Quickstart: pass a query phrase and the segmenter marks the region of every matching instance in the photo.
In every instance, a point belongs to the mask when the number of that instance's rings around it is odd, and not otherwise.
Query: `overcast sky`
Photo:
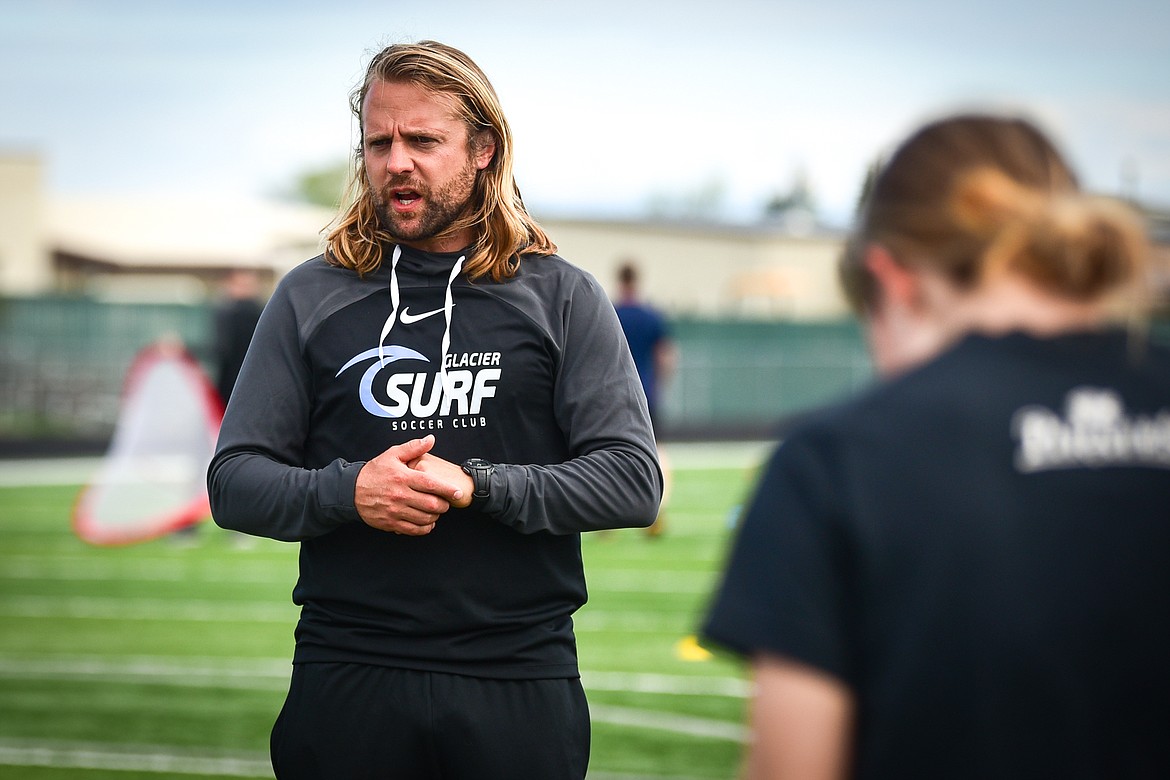
[[[1170,206],[1170,7],[1168,0],[883,0],[712,0],[708,2],[440,0],[413,3],[340,0],[332,2],[0,0],[0,148],[41,153],[49,191],[65,193],[183,193],[251,195],[285,190],[300,171],[340,161],[355,141],[346,99],[373,52],[384,44],[432,37],[463,49],[482,66],[497,88],[516,137],[517,175],[531,211],[557,214],[635,215],[654,202],[673,202],[706,188],[724,193],[712,217],[751,219],[769,196],[805,174],[827,222],[846,223],[868,163],[922,120],[954,110],[992,107],[1036,118],[1066,152],[1090,188]]]

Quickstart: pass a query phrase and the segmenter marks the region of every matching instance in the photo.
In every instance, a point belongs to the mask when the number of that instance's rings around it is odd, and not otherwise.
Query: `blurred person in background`
[[[289,693],[271,735],[272,762],[278,778],[514,779],[579,780],[587,773],[590,715],[579,675],[572,615],[587,599],[579,535],[585,531],[650,525],[663,489],[647,407],[613,307],[597,280],[555,255],[556,247],[526,211],[513,177],[512,136],[495,92],[480,68],[458,49],[428,41],[389,46],[374,56],[350,103],[361,131],[353,201],[328,236],[326,252],[286,274],[265,309],[227,410],[209,479],[214,519],[222,526],[300,544],[300,576],[292,597],[301,608]]]
[[[220,293],[212,311],[211,359],[214,382],[221,410],[226,407],[263,308],[260,298],[260,277],[254,269],[236,268],[227,272],[221,283]],[[200,525],[193,523],[175,531],[171,540],[181,544],[195,544]],[[245,535],[233,532],[232,539],[239,546],[249,546]]]
[[[1122,205],[1079,192],[1073,173],[1049,140],[1031,123],[1016,118],[964,115],[929,123],[900,145],[872,183],[840,270],[845,291],[863,320],[882,384],[800,426],[779,446],[763,474],[703,628],[706,639],[750,658],[754,675],[748,778],[931,777],[964,778],[1170,778],[1170,367],[1170,352],[1143,339],[1147,252],[1142,227]],[[1123,309],[1133,316],[1128,330],[1112,316]]]
[[[263,308],[260,289],[260,277],[254,269],[237,268],[228,272],[222,284],[222,296],[215,306],[213,316],[213,351],[216,387],[225,406],[229,399]]]
[[[618,290],[615,302],[615,308],[634,361],[647,401],[657,444],[660,436],[659,399],[662,387],[674,371],[677,361],[677,353],[666,318],[655,308],[643,299],[639,282],[639,270],[634,262],[626,260],[618,268]],[[662,507],[654,522],[645,532],[651,536],[658,536],[665,528],[665,507],[669,498],[670,471],[665,454],[660,445],[658,455],[666,479]]]
[[[254,268],[234,268],[226,273],[221,283],[219,298],[213,307],[211,356],[215,385],[222,408],[226,407],[263,309],[260,275]],[[176,532],[176,540],[193,542],[200,526],[192,524]],[[234,545],[243,548],[251,547],[250,536],[231,530],[230,536]]]

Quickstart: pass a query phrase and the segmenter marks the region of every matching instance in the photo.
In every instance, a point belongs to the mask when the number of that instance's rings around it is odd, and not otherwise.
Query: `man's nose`
[[[394,142],[391,146],[387,159],[387,171],[391,174],[399,174],[409,172],[413,169],[413,161],[405,144],[398,142]]]

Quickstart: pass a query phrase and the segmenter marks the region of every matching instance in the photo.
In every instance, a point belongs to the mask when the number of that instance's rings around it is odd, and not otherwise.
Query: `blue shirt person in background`
[[[645,393],[656,440],[660,437],[659,394],[662,386],[673,372],[677,359],[677,353],[666,318],[656,309],[641,298],[638,267],[627,259],[618,269],[618,291],[615,307]],[[666,505],[670,486],[669,469],[665,454],[659,446],[658,456],[666,481],[662,507]],[[660,512],[654,523],[646,532],[651,536],[658,536],[664,529],[664,511]]]

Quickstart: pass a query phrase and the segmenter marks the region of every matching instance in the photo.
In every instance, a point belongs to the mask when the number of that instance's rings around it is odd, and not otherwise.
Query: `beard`
[[[409,176],[392,177],[380,191],[370,190],[381,227],[397,241],[408,243],[429,240],[441,236],[450,231],[455,222],[467,213],[474,188],[477,170],[470,159],[466,167],[437,190],[433,190],[419,182],[412,181]],[[391,190],[397,188],[408,188],[415,191],[423,200],[423,208],[408,214],[401,214],[394,211],[389,204],[393,197]]]

